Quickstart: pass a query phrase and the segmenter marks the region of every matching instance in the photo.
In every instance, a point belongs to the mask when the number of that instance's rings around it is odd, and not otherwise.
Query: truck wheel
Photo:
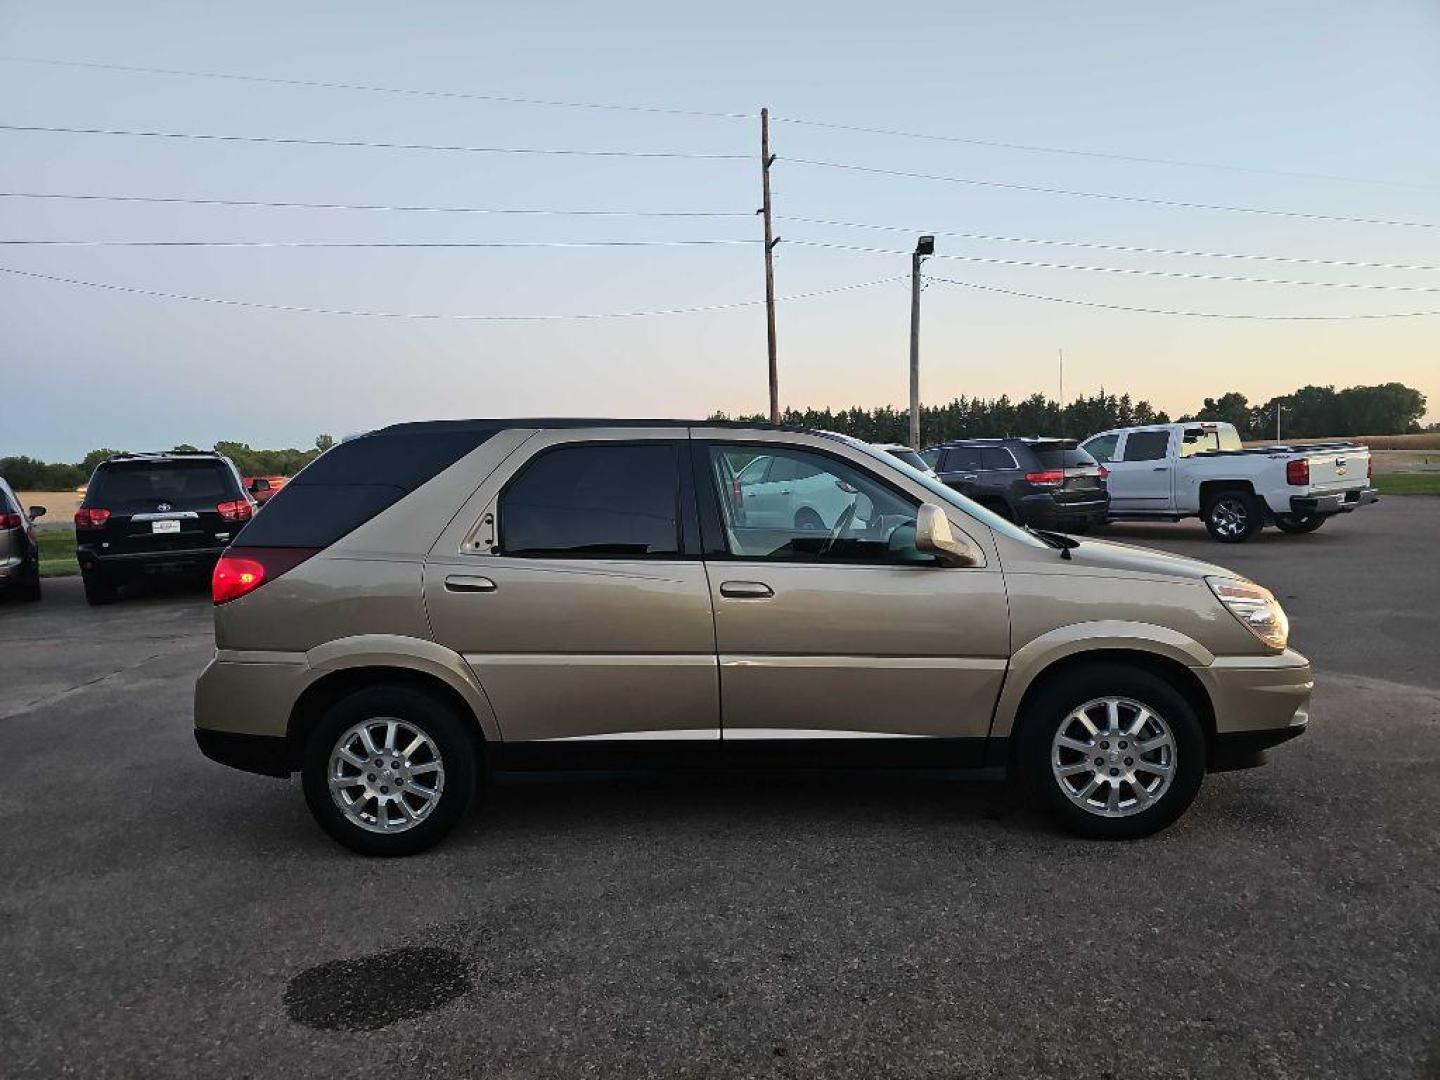
[[[307,803],[318,824],[336,841],[362,855],[403,856],[424,851],[443,839],[470,806],[481,781],[471,726],[448,703],[411,686],[381,684],[357,690],[327,709],[309,735],[304,749],[302,784]]]
[[[1188,808],[1198,791],[1205,772],[1205,736],[1193,707],[1170,683],[1150,672],[1120,663],[1097,663],[1067,671],[1064,678],[1052,680],[1028,702],[1021,723],[1017,766],[1026,785],[1070,832],[1097,839],[1129,839],[1149,835],[1171,824]]]
[[[1327,515],[1314,514],[1305,516],[1285,515],[1276,516],[1275,523],[1280,530],[1288,534],[1302,534],[1315,531],[1324,523]]]
[[[117,598],[117,591],[114,585],[107,581],[98,574],[82,572],[82,580],[86,602],[92,606],[99,606],[113,603]]]
[[[1202,518],[1212,538],[1223,543],[1239,543],[1247,540],[1263,527],[1263,514],[1258,500],[1249,492],[1232,489],[1218,492],[1208,497],[1202,512]]]

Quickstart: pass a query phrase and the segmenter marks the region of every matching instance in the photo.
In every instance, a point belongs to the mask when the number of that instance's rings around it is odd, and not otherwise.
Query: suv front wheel
[[[470,727],[449,704],[423,690],[401,685],[381,685],[355,691],[329,707],[306,739],[302,776],[306,800],[315,819],[331,837],[352,850],[365,855],[398,856],[418,853],[441,841],[472,803],[478,782],[477,758]]]
[[[1074,670],[1044,686],[1028,706],[1022,720],[1018,765],[1027,784],[1069,831],[1092,838],[1125,839],[1150,835],[1174,822],[1192,803],[1205,773],[1205,738],[1199,721],[1188,701],[1167,682],[1146,670],[1105,662]]]

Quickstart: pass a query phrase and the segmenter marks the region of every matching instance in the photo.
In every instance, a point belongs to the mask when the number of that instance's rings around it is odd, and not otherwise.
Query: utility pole
[[[760,212],[763,216],[769,394],[770,423],[778,425],[780,416],[779,407],[777,349],[773,252],[779,238],[773,236],[772,206],[770,176],[775,157],[770,153],[768,108],[762,108],[760,113],[761,129],[761,148],[760,152],[763,201]]]
[[[919,338],[921,275],[921,266],[924,258],[934,253],[934,236],[926,235],[920,237],[912,257],[912,285],[910,339],[910,443],[913,450],[920,450]]]
[[[1281,439],[1281,414],[1284,406],[1277,401],[1276,408],[1276,433],[1275,437],[1277,444]]]

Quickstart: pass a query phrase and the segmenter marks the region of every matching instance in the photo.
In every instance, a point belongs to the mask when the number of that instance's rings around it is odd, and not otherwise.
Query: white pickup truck
[[[1270,521],[1286,533],[1307,533],[1319,528],[1330,515],[1348,512],[1377,500],[1378,494],[1370,485],[1370,453],[1367,447],[1341,442],[1295,446],[1285,444],[1245,449],[1234,426],[1227,423],[1195,422],[1116,429],[1092,436],[1081,445],[1108,470],[1111,518],[1175,520],[1199,515],[1215,540],[1231,543],[1246,541]]]

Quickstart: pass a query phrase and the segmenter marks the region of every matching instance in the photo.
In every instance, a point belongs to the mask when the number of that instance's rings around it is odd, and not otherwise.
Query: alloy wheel
[[[1150,809],[1167,793],[1176,772],[1177,745],[1169,725],[1154,710],[1137,701],[1122,697],[1101,697],[1077,707],[1062,720],[1051,742],[1051,767],[1054,780],[1071,803],[1096,816],[1111,818],[1127,817]]]
[[[1211,512],[1211,519],[1216,532],[1227,537],[1237,537],[1244,534],[1249,524],[1249,511],[1243,500],[1231,497],[1218,500],[1213,506]]]
[[[339,737],[329,757],[327,780],[332,800],[351,823],[368,832],[394,834],[413,828],[433,813],[443,794],[445,773],[440,751],[435,741],[415,724],[393,717],[374,717],[353,725]]]

